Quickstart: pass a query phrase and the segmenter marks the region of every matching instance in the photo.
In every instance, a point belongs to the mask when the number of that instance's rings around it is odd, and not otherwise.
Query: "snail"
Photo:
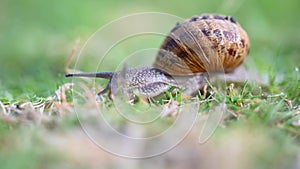
[[[104,72],[88,73],[66,74],[66,77],[76,76],[85,77],[92,77],[109,79],[109,83],[104,90],[98,93],[99,96],[109,91],[111,97],[115,95],[120,84],[120,78],[123,87],[126,88],[127,93],[132,93],[133,90],[137,90],[141,95],[148,97],[154,97],[168,90],[173,86],[183,89],[185,94],[189,95],[203,87],[209,77],[209,72],[214,73],[222,72],[231,73],[242,64],[249,52],[250,44],[247,33],[233,17],[216,14],[204,14],[190,18],[177,24],[170,32],[163,42],[152,66],[146,67],[124,69],[116,72]]]

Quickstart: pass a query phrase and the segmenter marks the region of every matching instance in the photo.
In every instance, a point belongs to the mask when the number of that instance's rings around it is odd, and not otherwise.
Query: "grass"
[[[299,1],[292,0],[288,2],[278,1],[229,1],[201,1],[197,2],[190,0],[183,2],[162,2],[156,1],[146,2],[134,2],[118,1],[101,3],[97,1],[82,2],[64,1],[39,2],[34,0],[26,2],[20,2],[5,0],[0,2],[0,66],[0,143],[0,168],[72,168],[121,168],[123,164],[128,164],[135,168],[153,168],[153,164],[166,168],[173,168],[182,164],[191,165],[200,161],[202,166],[209,168],[222,168],[272,168],[299,168],[300,144],[300,98],[299,47],[300,37],[298,33],[299,24],[298,19],[300,15],[298,11]],[[91,87],[92,91],[81,89],[82,93],[75,93],[80,86],[74,86],[74,91],[70,90],[70,79],[64,78],[66,62],[76,39],[81,38],[80,47],[94,31],[112,20],[131,13],[153,11],[170,13],[185,18],[202,13],[222,13],[234,16],[248,32],[251,42],[251,52],[246,63],[248,67],[254,67],[260,75],[269,80],[263,85],[250,81],[244,83],[212,85],[213,90],[204,97],[203,93],[199,93],[199,112],[200,121],[208,118],[208,110],[225,102],[228,111],[225,115],[220,126],[206,144],[199,149],[190,146],[199,139],[200,124],[196,124],[196,134],[192,131],[188,138],[181,145],[182,151],[176,149],[164,155],[153,159],[132,161],[117,158],[100,150],[86,137],[81,127],[85,125],[92,128],[98,125],[94,108],[95,96],[89,92],[97,92],[107,81],[97,81],[97,85]],[[147,110],[147,114],[135,112],[131,117],[137,120],[156,117],[155,107],[164,108],[170,99],[179,101],[181,106],[189,103],[189,99],[183,98],[171,92],[167,92],[160,97],[153,100],[152,106],[139,102],[132,106],[123,107],[130,110]],[[137,43],[130,39],[128,45],[121,44],[112,54],[117,55],[107,61],[102,69],[112,70],[120,63],[124,55],[132,49],[130,45],[137,47],[160,46],[160,40],[146,37]],[[104,115],[118,131],[129,134],[136,134],[126,120],[118,115],[113,103],[104,96],[105,102],[101,102],[98,106],[106,111]],[[175,119],[171,117],[166,117],[159,120],[156,125],[146,128],[146,135],[153,135],[171,127]],[[84,96],[85,110],[80,111],[74,102],[73,94]],[[94,62],[86,58],[76,69],[84,71],[89,70]],[[140,147],[128,145],[133,151]],[[150,42],[139,43],[149,38]],[[218,164],[210,163],[217,160]],[[189,157],[186,162],[184,157]]]

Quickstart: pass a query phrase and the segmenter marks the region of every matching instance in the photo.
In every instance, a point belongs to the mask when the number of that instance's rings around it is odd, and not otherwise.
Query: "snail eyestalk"
[[[65,77],[83,77],[98,78],[109,79],[109,82],[105,88],[96,95],[100,95],[99,96],[104,94],[106,94],[104,93],[109,92],[109,96],[111,92],[111,80],[115,73],[113,72],[96,72],[94,73],[78,73],[70,74],[66,74]]]
[[[113,77],[114,73],[115,72],[96,72],[94,73],[80,73],[70,74],[66,74],[65,77],[91,77],[98,78],[111,79]]]

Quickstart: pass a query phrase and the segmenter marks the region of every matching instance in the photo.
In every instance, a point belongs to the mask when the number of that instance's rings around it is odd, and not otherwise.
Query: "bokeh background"
[[[168,13],[186,18],[203,13],[219,13],[234,16],[247,31],[251,41],[250,57],[258,70],[263,76],[271,72],[276,77],[284,77],[300,67],[300,35],[299,31],[300,23],[299,0],[216,0],[212,1],[206,0],[162,1],[156,0],[149,1],[125,0],[104,1],[92,0],[83,1],[65,0],[42,1],[38,0],[0,0],[0,99],[7,101],[16,99],[52,96],[61,84],[72,81],[64,77],[65,72],[64,68],[76,40],[80,38],[79,48],[83,46],[86,40],[98,29],[111,21],[130,14],[142,12],[159,12]],[[299,141],[295,143],[296,138],[289,135],[276,128],[268,128],[268,125],[260,124],[259,116],[251,116],[249,121],[238,121],[231,125],[230,129],[221,129],[217,131],[217,136],[210,142],[201,147],[201,150],[195,149],[194,140],[198,139],[198,131],[183,143],[183,147],[175,150],[165,156],[141,161],[124,159],[116,157],[100,151],[84,134],[75,119],[63,121],[62,125],[51,124],[50,128],[37,125],[7,125],[0,122],[0,168],[140,168],[153,168],[158,166],[166,168],[194,168],[199,167],[199,162],[203,168],[294,168],[300,167]],[[271,110],[274,106],[265,104]],[[84,70],[88,70],[88,68],[80,67]],[[122,58],[122,54],[116,57]],[[254,111],[265,111],[259,109]],[[261,117],[265,119],[272,117]],[[183,158],[178,158],[181,154]]]

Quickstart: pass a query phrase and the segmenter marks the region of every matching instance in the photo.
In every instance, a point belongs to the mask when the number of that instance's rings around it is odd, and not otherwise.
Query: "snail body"
[[[176,25],[162,43],[152,67],[146,67],[126,69],[116,72],[103,72],[93,73],[71,74],[67,74],[66,77],[75,76],[105,78],[111,80],[106,88],[98,94],[102,94],[109,90],[113,96],[117,90],[118,79],[123,79],[122,83],[130,93],[132,90],[137,89],[141,95],[148,97],[153,97],[160,94],[173,86],[185,89],[188,95],[201,88],[204,84],[209,72],[223,72],[228,73],[233,71],[242,64],[249,52],[250,45],[248,36],[244,29],[239,25],[235,19],[229,16],[214,14],[205,14],[193,17],[182,22]],[[192,85],[194,89],[187,89]]]

